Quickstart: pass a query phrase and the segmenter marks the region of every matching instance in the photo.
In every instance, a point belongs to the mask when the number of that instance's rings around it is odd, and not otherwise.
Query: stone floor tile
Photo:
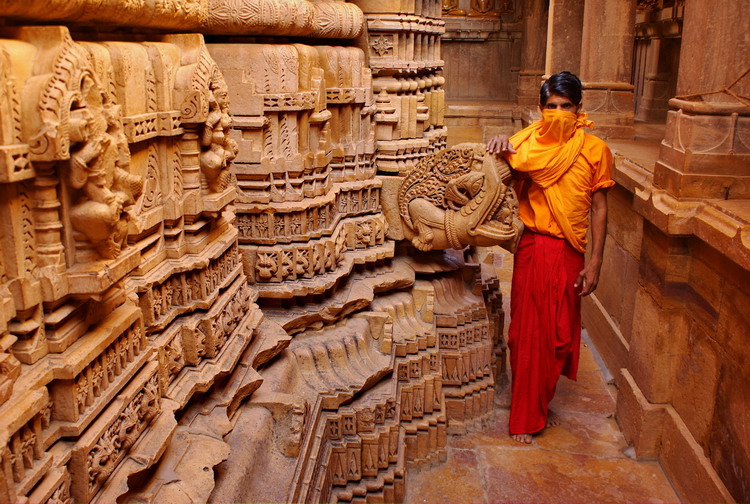
[[[579,371],[576,382],[563,377],[558,383],[556,394],[550,405],[551,409],[557,412],[565,411],[603,415],[605,416],[613,414],[615,410],[615,400],[607,389],[607,385],[599,371]]]
[[[561,411],[558,415],[561,421],[559,426],[546,429],[535,438],[535,444],[546,449],[599,457],[608,457],[613,458],[624,457],[622,452],[627,448],[627,444],[614,418],[595,415]]]
[[[404,502],[413,504],[422,503],[478,503],[487,502],[484,487],[483,475],[477,459],[476,451],[472,450],[458,449],[451,447],[448,451],[447,461],[437,466],[420,470],[410,470],[407,477],[406,493]]]
[[[616,392],[612,386],[607,384],[588,348],[583,346],[577,383],[563,378],[558,385],[557,394],[551,405],[561,419],[561,425],[544,431],[535,437],[530,445],[522,445],[510,439],[508,429],[510,387],[497,393],[493,415],[478,429],[465,435],[449,437],[448,458],[447,463],[428,469],[408,473],[406,503],[444,502],[457,503],[479,502],[492,503],[593,503],[597,504],[652,503],[677,503],[677,497],[657,462],[636,462],[623,455],[626,443],[613,418]]]
[[[480,448],[480,458],[485,460],[487,502],[507,503],[591,503],[604,504],[677,502],[677,498],[657,463],[651,462],[637,462],[626,458],[610,459],[552,451],[538,448],[514,450],[500,450],[492,448]]]

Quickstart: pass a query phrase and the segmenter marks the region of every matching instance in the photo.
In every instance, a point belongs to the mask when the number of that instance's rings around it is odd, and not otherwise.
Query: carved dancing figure
[[[99,117],[86,108],[71,110],[71,141],[81,144],[77,149],[71,149],[68,184],[74,191],[74,205],[71,214],[71,220],[75,229],[87,237],[100,256],[105,259],[115,259],[125,244],[129,217],[125,209],[135,203],[143,188],[143,179],[128,172],[130,159],[128,145],[119,120],[119,105],[104,106]]]
[[[237,143],[228,136],[231,126],[231,117],[229,113],[229,107],[226,90],[216,88],[209,90],[209,111],[207,120],[204,124],[200,140],[202,151],[200,155],[200,166],[208,182],[209,188],[212,192],[222,192],[230,185],[231,177],[228,167],[239,151]]]

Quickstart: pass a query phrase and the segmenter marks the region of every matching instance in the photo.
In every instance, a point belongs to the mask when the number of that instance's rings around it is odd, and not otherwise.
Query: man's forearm
[[[591,255],[590,260],[601,266],[603,259],[604,245],[606,237],[608,208],[607,203],[607,193],[605,190],[595,191],[592,197],[591,231],[592,237]]]

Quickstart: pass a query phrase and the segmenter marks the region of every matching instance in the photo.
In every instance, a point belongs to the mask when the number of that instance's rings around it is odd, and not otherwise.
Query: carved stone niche
[[[184,209],[186,216],[197,216],[203,212],[219,212],[235,199],[236,192],[229,167],[239,151],[237,144],[230,136],[232,121],[229,110],[228,88],[222,73],[208,52],[201,34],[167,35],[163,40],[179,47],[181,54],[181,66],[176,74],[173,102],[179,106],[184,132],[180,149],[182,156],[182,166],[185,196]]]
[[[500,245],[513,253],[524,226],[518,216],[518,201],[514,190],[511,186],[511,170],[506,161],[487,153],[484,144],[460,144],[424,157],[405,178],[389,177],[384,182],[382,206],[388,218],[390,226],[389,237],[410,240],[415,247],[422,251],[451,248],[460,249],[469,245],[484,246]],[[398,215],[392,210],[387,210],[398,208]]]
[[[67,214],[73,231],[67,238],[68,264],[117,258],[126,242],[128,219],[127,208],[134,203],[142,188],[142,181],[129,173],[129,153],[118,106],[108,84],[97,72],[92,57],[83,46],[74,42],[65,28],[60,27],[24,28],[21,33],[24,39],[37,46],[39,52],[32,73],[25,86],[23,99],[25,136],[29,140],[33,162],[56,162],[56,170],[63,181],[62,188],[63,212]]]
[[[232,113],[236,126],[235,138],[241,147],[234,168],[238,181],[238,203],[243,204],[299,201],[327,194],[333,186],[330,174],[331,146],[329,136],[331,113],[326,107],[326,89],[318,53],[313,47],[299,44],[210,44],[210,50],[230,84]]]

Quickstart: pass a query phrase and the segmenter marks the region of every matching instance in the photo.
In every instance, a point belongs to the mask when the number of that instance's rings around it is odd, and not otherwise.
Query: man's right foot
[[[532,434],[525,433],[523,434],[512,434],[510,435],[511,439],[523,444],[531,444],[532,440]]]

